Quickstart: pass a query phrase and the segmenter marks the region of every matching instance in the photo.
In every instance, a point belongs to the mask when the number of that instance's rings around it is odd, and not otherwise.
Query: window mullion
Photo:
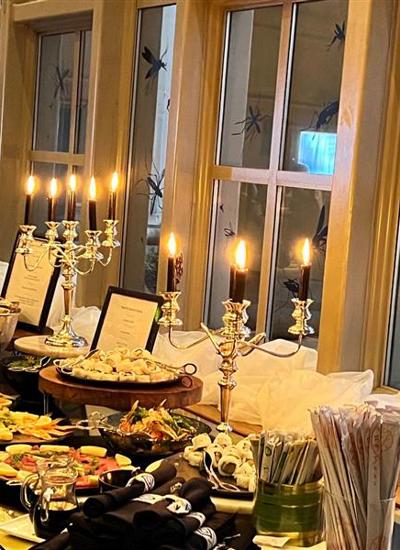
[[[71,114],[70,123],[69,146],[69,152],[74,154],[76,138],[77,118],[78,101],[79,81],[80,64],[81,52],[81,33],[77,32],[75,35],[73,57],[73,72],[72,76],[71,99]]]
[[[292,46],[291,42],[292,30],[292,6],[291,2],[285,2],[282,11],[282,22],[278,63],[273,121],[271,147],[270,168],[274,170],[278,170],[281,156],[281,147],[287,108],[286,101],[286,88],[289,84],[288,82],[290,71],[290,62]]]

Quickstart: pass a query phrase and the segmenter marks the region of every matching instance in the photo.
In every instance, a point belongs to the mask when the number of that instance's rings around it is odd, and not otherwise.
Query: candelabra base
[[[45,341],[46,345],[57,347],[70,348],[83,348],[88,346],[88,343],[84,337],[78,336],[72,328],[70,321],[64,319],[62,328],[56,333],[51,336],[48,336]]]

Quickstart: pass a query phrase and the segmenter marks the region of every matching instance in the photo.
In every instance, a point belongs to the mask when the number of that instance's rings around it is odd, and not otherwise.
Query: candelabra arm
[[[113,255],[113,249],[114,248],[110,247],[108,249],[108,255],[106,259],[105,260],[101,259],[98,260],[100,264],[104,267],[107,267],[110,263],[112,259]]]
[[[246,353],[239,353],[244,356],[251,354],[255,350],[257,350],[272,356],[279,358],[288,358],[292,357],[297,354],[300,350],[302,346],[303,335],[299,334],[298,337],[298,341],[296,349],[292,352],[287,353],[283,354],[262,348],[259,344],[253,343],[252,341],[248,341],[243,343],[243,347],[248,347],[252,349]]]
[[[219,345],[214,335],[207,326],[203,323],[201,323],[201,327],[202,329],[206,334],[206,338],[208,338],[210,340],[217,352],[218,354],[220,351]]]
[[[170,326],[168,328],[168,340],[171,345],[176,349],[181,350],[185,350],[190,349],[196,346],[205,341],[209,338],[207,334],[192,342],[188,344],[178,344],[174,342],[172,338],[173,328],[174,327]]]
[[[46,251],[44,251],[37,259],[34,263],[29,263],[28,258],[28,256],[32,253],[30,252],[23,254],[24,264],[25,267],[27,271],[32,272],[36,270],[38,268],[42,261],[46,253]]]

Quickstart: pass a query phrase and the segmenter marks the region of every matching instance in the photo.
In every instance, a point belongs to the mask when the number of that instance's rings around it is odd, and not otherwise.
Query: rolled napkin
[[[115,489],[93,497],[88,498],[83,505],[83,510],[86,516],[92,518],[99,517],[105,513],[118,508],[130,500],[144,494],[165,483],[176,476],[176,469],[173,464],[166,462],[160,465],[157,469],[150,473],[139,474],[133,477],[132,483],[128,486]]]
[[[70,548],[70,537],[68,532],[63,532],[48,540],[33,546],[30,550],[66,550]]]
[[[153,534],[152,539],[155,546],[160,546],[164,544],[171,544],[177,547],[184,547],[184,543],[187,537],[197,529],[203,526],[207,519],[215,513],[216,510],[214,505],[209,498],[201,507],[198,511],[195,511],[183,516],[179,516],[175,515],[166,521],[165,524],[159,525]]]
[[[182,516],[197,510],[210,499],[211,491],[211,484],[204,478],[197,477],[185,482],[178,492],[178,499],[175,501],[166,499],[154,504],[147,509],[135,514],[134,523],[135,535],[138,540],[143,540],[149,536],[153,536],[154,529],[158,529],[161,525],[176,515]]]
[[[168,544],[160,546],[158,550],[187,550],[209,550],[213,549],[227,537],[235,534],[234,530],[235,524],[235,516],[231,514],[217,512],[212,515],[202,527],[193,532],[193,534],[188,537],[182,549],[182,545],[176,545]]]
[[[92,523],[96,525],[96,529],[102,532],[113,534],[113,536],[120,536],[123,534],[132,538],[134,533],[134,521],[136,516],[139,512],[144,511],[154,506],[156,502],[162,500],[160,497],[173,493],[177,488],[184,484],[184,478],[173,478],[162,485],[156,488],[150,493],[144,494],[139,496],[117,509],[106,513],[100,518],[95,519]]]

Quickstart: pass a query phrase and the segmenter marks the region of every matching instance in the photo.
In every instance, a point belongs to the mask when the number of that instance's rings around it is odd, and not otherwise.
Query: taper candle
[[[95,179],[92,175],[90,182],[89,191],[89,230],[96,230],[97,228],[96,202],[96,186]]]
[[[235,258],[235,265],[236,269],[235,273],[234,288],[232,299],[232,301],[237,302],[242,302],[244,298],[246,284],[248,272],[246,265],[246,244],[244,240],[241,240],[238,245],[236,249]]]
[[[76,203],[76,178],[75,174],[71,174],[68,185],[68,192],[67,194],[68,198],[67,205],[68,203],[67,212],[67,221],[75,221]]]
[[[57,186],[58,188],[57,180],[54,176],[50,182],[50,187],[48,199],[48,220],[46,221],[55,221],[56,204]]]
[[[108,214],[108,219],[113,220],[115,220],[116,214],[116,201],[117,195],[116,193],[118,185],[118,173],[114,171],[111,182],[111,187],[109,199]]]
[[[229,289],[229,297],[232,301],[233,300],[235,284],[236,274],[236,268],[235,264],[233,264],[230,266],[230,270]]]
[[[176,241],[175,237],[173,233],[171,233],[168,240],[168,258],[167,281],[167,292],[176,292],[176,249],[177,251]]]
[[[30,222],[30,214],[32,202],[32,198],[34,190],[35,184],[34,176],[30,175],[27,181],[26,188],[25,213],[24,214],[24,224],[29,226]]]
[[[309,239],[306,239],[304,243],[303,250],[303,262],[301,266],[301,279],[299,293],[299,300],[306,301],[308,297],[308,294],[310,279],[311,264],[310,257],[310,246]]]

